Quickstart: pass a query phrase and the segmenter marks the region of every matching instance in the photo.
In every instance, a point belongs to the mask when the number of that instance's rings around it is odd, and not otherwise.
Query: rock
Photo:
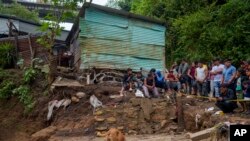
[[[102,126],[94,128],[99,131],[104,131],[108,129],[106,126]]]
[[[150,99],[139,99],[141,100],[141,104],[140,104],[142,109],[143,109],[145,119],[150,120],[151,114],[153,111],[152,105],[153,107],[152,102]]]
[[[97,133],[96,131],[96,136],[99,137],[105,137],[107,132],[102,132],[98,131]]]
[[[53,134],[54,134],[57,128],[54,126],[50,126],[37,132],[33,134],[32,133],[31,139],[32,137],[32,141],[42,141],[46,140]]]
[[[154,124],[153,127],[154,131],[158,131],[162,128],[160,124]]]
[[[170,131],[170,133],[169,134],[173,136],[174,134],[175,136],[175,132],[174,131]]]
[[[83,92],[77,92],[76,95],[76,97],[80,99],[86,96],[87,95]]]
[[[73,96],[72,95],[71,100],[72,102],[77,103],[79,102],[79,99],[77,97]]]
[[[161,123],[161,128],[162,128],[166,125],[167,121],[168,120],[162,120]]]
[[[94,115],[98,116],[103,114],[104,112],[101,110],[99,110],[95,112]]]
[[[133,99],[130,99],[131,104],[132,102],[132,106],[136,106],[140,105],[141,101],[140,103],[141,99],[136,98],[132,98]]]
[[[125,107],[124,112],[128,118],[136,118],[137,116],[137,114],[136,109],[132,108],[126,108]]]
[[[117,121],[116,118],[112,117],[108,117],[110,118],[107,118],[107,122],[109,123],[113,123]]]
[[[139,125],[140,133],[145,134],[152,134],[153,132],[153,131],[150,125],[146,124],[141,124]]]
[[[129,129],[128,134],[131,134],[136,135],[137,133],[138,132],[134,130],[130,130]]]
[[[129,121],[128,128],[131,129],[137,129],[137,122],[135,121],[131,121],[130,123]]]
[[[106,119],[99,117],[97,117],[96,115],[95,120],[95,121],[100,122],[102,122]]]
[[[167,128],[169,128],[169,132],[170,131],[176,132],[178,128],[178,126],[176,125],[171,125]]]
[[[158,106],[154,108],[154,113],[157,113],[166,114],[166,107],[160,106]]]
[[[156,114],[152,116],[152,121],[155,122],[161,122],[161,121],[166,119],[167,118],[163,115],[160,115],[160,113],[158,114]]]
[[[119,130],[124,130],[124,126],[120,126],[116,128]]]

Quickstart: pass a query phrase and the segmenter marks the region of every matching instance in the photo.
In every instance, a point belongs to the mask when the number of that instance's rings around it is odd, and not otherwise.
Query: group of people
[[[248,100],[250,100],[250,61],[242,61],[239,68],[237,69],[232,64],[230,59],[222,60],[217,58],[212,61],[210,65],[206,64],[201,61],[196,62],[192,62],[191,65],[184,59],[182,60],[180,64],[174,63],[171,68],[163,73],[159,70],[152,68],[146,75],[141,71],[137,72],[134,76],[131,68],[127,69],[127,73],[124,75],[122,88],[119,95],[123,96],[123,92],[127,89],[131,92],[134,88],[143,92],[145,97],[149,98],[154,97],[160,97],[159,89],[166,92],[170,94],[177,92],[180,92],[199,96],[199,100],[203,101],[207,101],[210,99],[216,99],[216,104],[223,112],[227,113],[231,113],[234,109],[238,107],[237,102],[242,106],[242,112],[250,113]]]

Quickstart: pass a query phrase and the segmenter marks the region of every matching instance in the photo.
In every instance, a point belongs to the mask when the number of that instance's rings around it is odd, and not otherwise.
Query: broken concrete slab
[[[210,128],[209,128],[205,130],[204,130],[194,133],[187,133],[187,138],[191,139],[193,141],[198,141],[204,139],[206,139],[210,137],[212,132],[215,132],[216,128],[214,127]]]
[[[57,77],[55,81],[53,82],[51,86],[54,87],[83,87],[85,86],[81,84],[76,80],[63,78],[61,77]]]

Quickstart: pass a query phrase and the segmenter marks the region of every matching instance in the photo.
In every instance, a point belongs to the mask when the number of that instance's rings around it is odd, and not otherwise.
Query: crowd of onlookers
[[[230,59],[222,60],[218,59],[214,59],[209,65],[201,61],[189,63],[183,59],[180,64],[174,63],[169,70],[166,69],[164,73],[162,70],[157,70],[153,68],[146,74],[142,71],[137,72],[134,76],[132,69],[127,69],[127,72],[124,76],[123,81],[123,85],[120,94],[123,95],[123,93],[127,88],[130,92],[134,88],[143,92],[145,97],[149,98],[154,97],[160,97],[159,89],[169,94],[181,92],[187,94],[197,95],[197,98],[202,101],[207,101],[212,98],[216,99],[216,104],[223,112],[228,113],[233,112],[234,109],[238,107],[237,102],[242,106],[242,112],[250,113],[248,100],[250,100],[250,61],[242,61],[238,69],[232,65]]]

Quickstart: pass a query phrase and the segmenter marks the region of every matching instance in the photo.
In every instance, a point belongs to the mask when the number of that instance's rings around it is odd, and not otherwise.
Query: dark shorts
[[[188,75],[184,75],[180,77],[180,83],[183,84],[191,82],[190,81],[190,79]]]

